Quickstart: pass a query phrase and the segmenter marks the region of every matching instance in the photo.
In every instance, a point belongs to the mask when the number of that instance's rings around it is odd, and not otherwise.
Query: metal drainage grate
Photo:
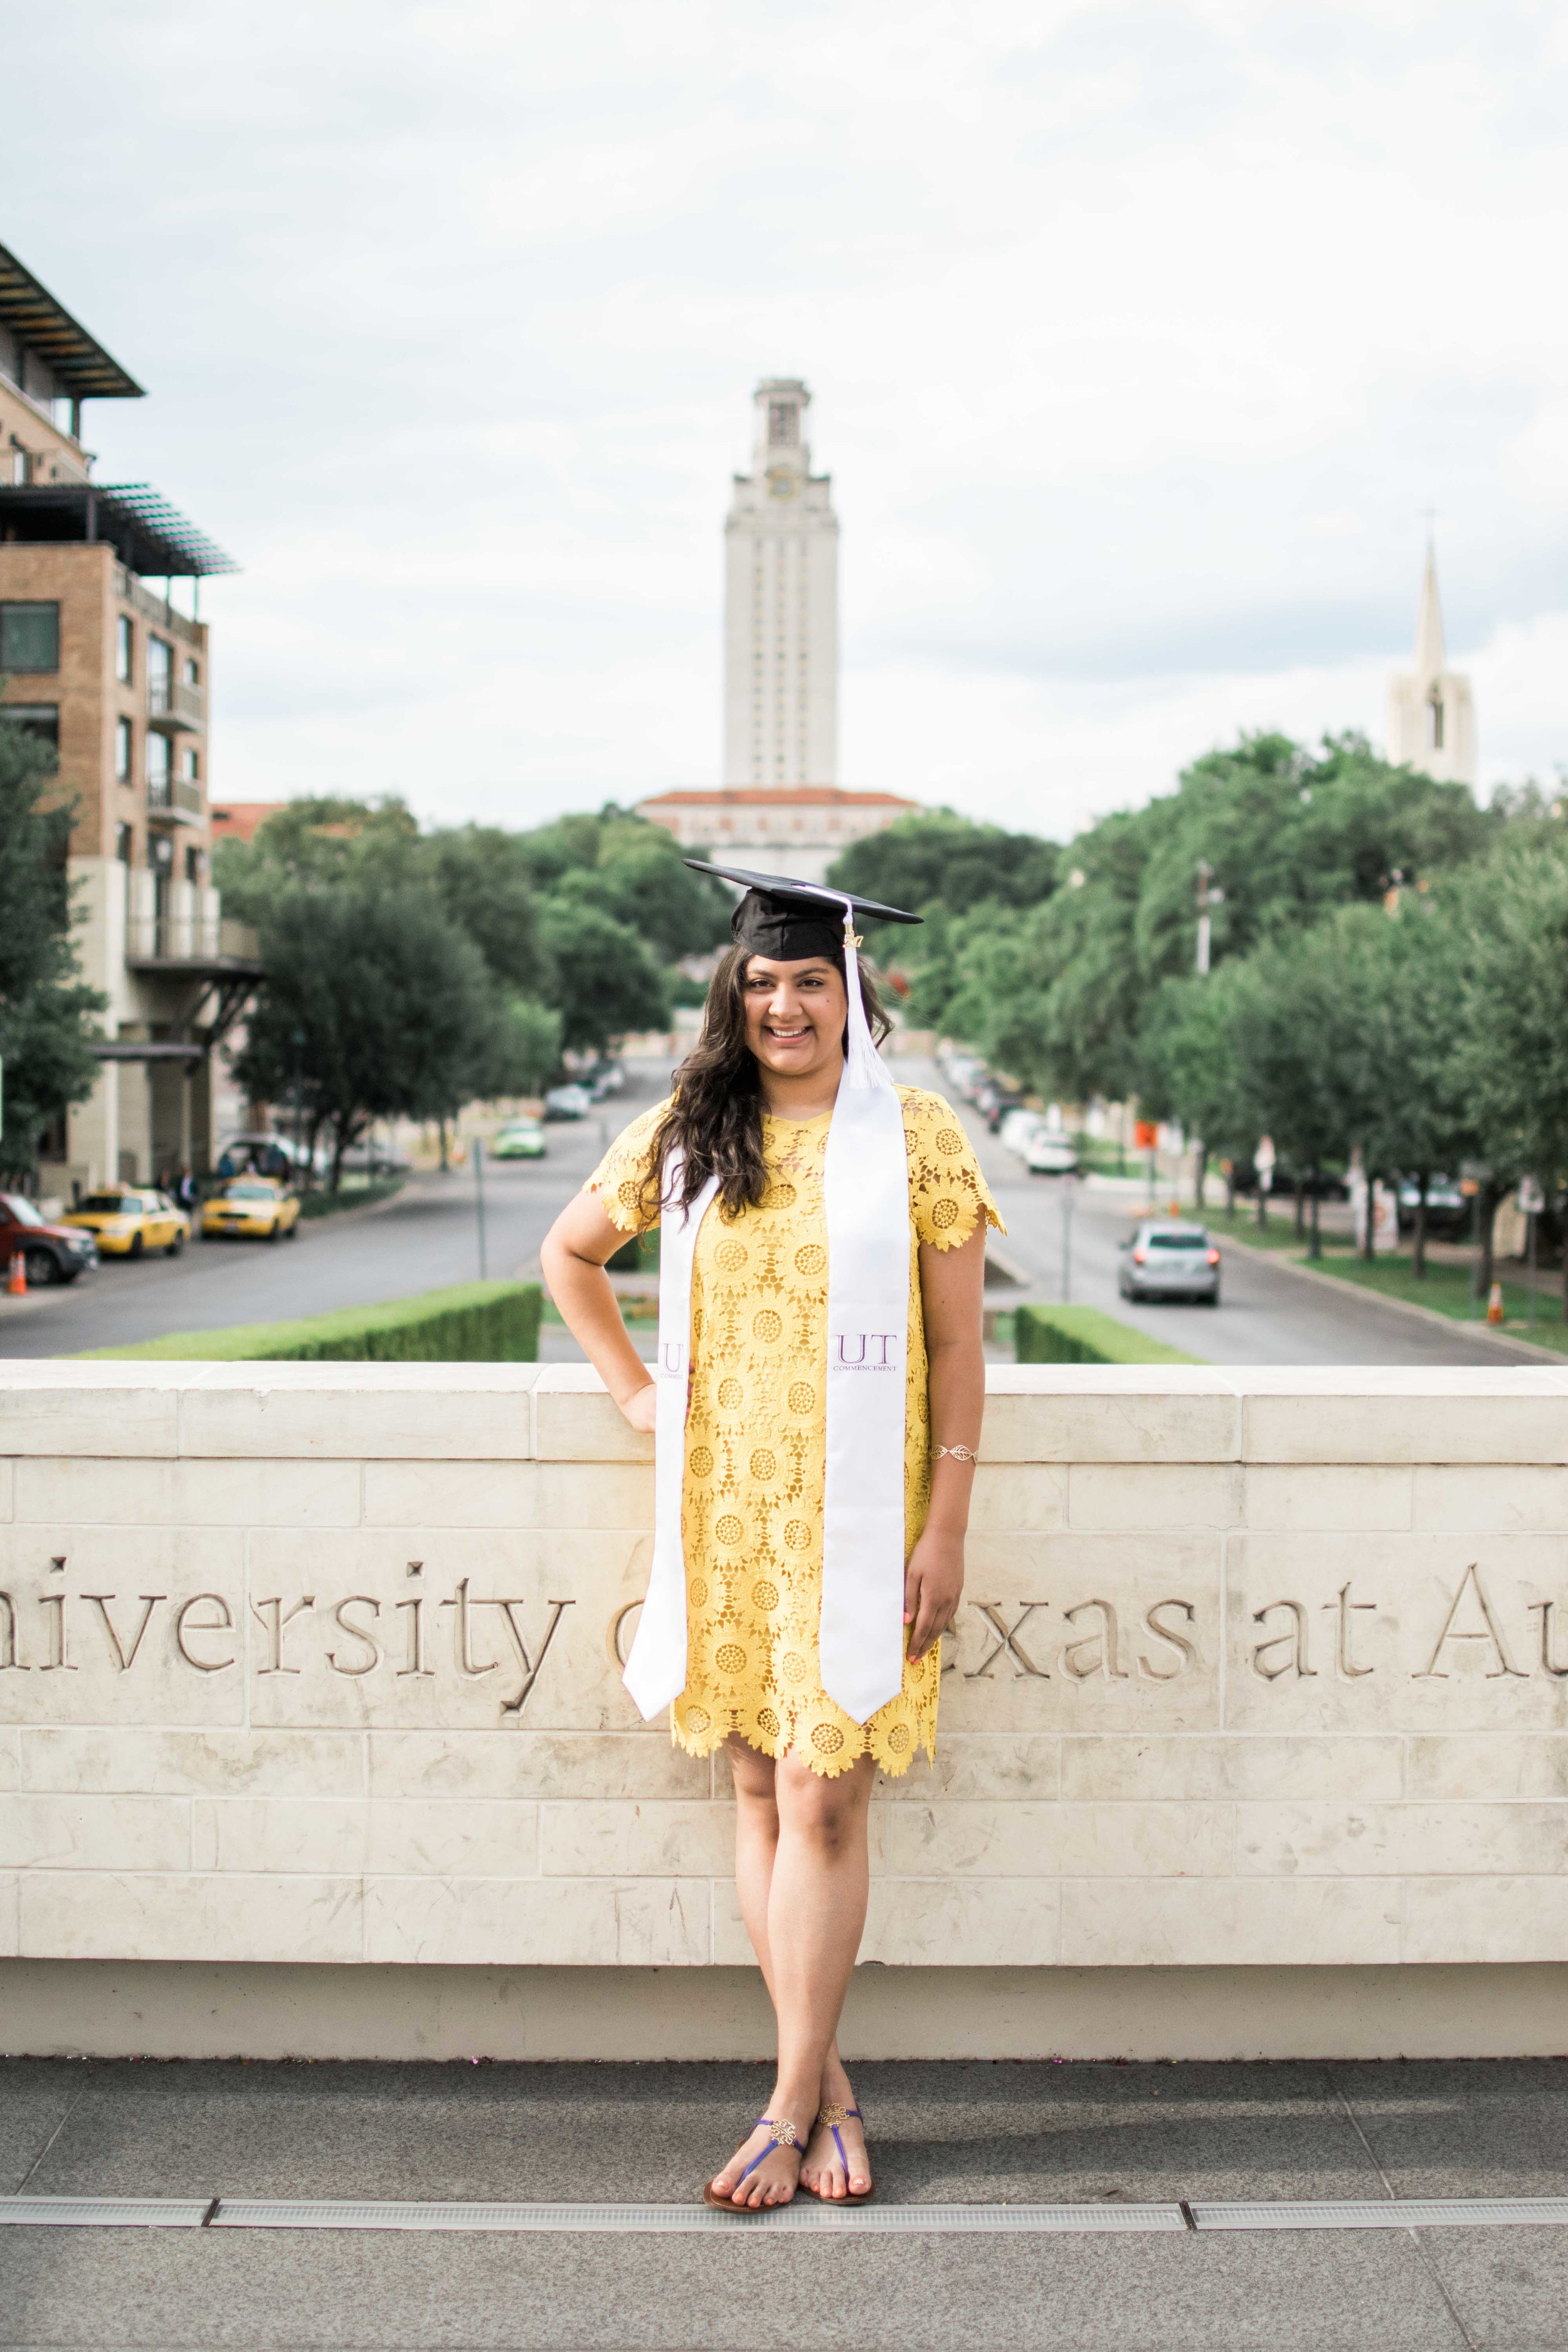
[[[211,2198],[172,2200],[43,2196],[13,2196],[0,2198],[0,2225],[200,2228],[217,2200]]]
[[[846,2210],[798,2199],[751,2217],[726,2214],[704,2205],[526,2203],[434,2203],[389,2201],[224,2200],[213,2219],[213,2228],[617,2232],[880,2231],[909,2233],[1121,2231],[1183,2231],[1186,2226],[1177,2204],[1089,2205],[876,2204]]]
[[[1318,2201],[1260,2203],[1194,2202],[1191,2209],[1198,2230],[1337,2230],[1497,2226],[1562,2226],[1568,2223],[1568,2198]]]

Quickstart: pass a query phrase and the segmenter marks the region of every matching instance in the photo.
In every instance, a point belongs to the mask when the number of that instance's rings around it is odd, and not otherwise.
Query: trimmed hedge
[[[1110,1364],[1194,1364],[1204,1360],[1158,1341],[1101,1312],[1086,1307],[1065,1305],[1023,1305],[1015,1309],[1015,1336],[1017,1362],[1068,1362]]]
[[[542,1292],[539,1284],[497,1280],[463,1286],[302,1319],[174,1334],[137,1345],[83,1351],[93,1359],[230,1360],[460,1362],[537,1360]]]

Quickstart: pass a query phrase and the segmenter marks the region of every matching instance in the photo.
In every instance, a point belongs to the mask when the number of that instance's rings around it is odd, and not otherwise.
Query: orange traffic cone
[[[26,1297],[27,1293],[25,1260],[23,1254],[19,1249],[11,1255],[6,1286],[6,1295],[14,1297]]]
[[[1491,1286],[1486,1318],[1489,1324],[1501,1324],[1505,1319],[1504,1307],[1500,1283],[1495,1281]]]

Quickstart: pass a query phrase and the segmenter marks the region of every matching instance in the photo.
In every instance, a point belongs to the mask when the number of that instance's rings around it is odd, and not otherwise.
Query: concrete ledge
[[[5,2055],[357,2060],[765,2060],[773,2054],[771,2011],[755,1969],[498,1968],[11,1959],[0,1962],[0,2035]],[[852,1982],[841,2040],[849,2058],[1201,2060],[1542,2057],[1562,2055],[1568,2042],[1568,1964],[1527,1965],[1127,1969],[858,1969]]]

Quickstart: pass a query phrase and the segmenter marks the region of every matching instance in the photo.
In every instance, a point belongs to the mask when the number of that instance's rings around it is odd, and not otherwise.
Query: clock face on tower
[[[770,493],[774,499],[786,499],[794,496],[795,489],[795,478],[788,469],[776,468],[769,471],[766,478]]]

